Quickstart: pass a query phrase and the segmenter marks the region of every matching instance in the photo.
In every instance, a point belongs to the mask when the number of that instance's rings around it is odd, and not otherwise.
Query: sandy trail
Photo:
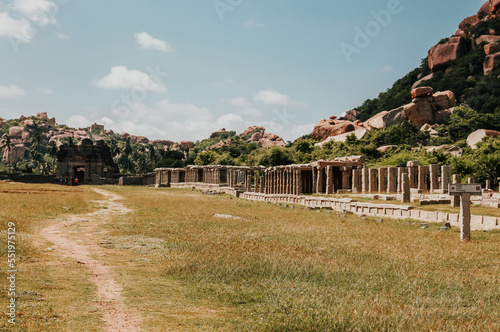
[[[111,220],[114,215],[130,213],[131,211],[118,201],[124,198],[116,194],[101,189],[91,188],[96,192],[104,196],[104,200],[96,202],[102,205],[102,209],[89,214],[69,216],[67,220],[56,223],[42,230],[40,234],[47,240],[53,243],[54,253],[74,260],[91,270],[92,274],[90,279],[97,287],[98,302],[94,305],[103,311],[103,319],[106,324],[106,331],[140,331],[139,325],[141,317],[127,308],[121,293],[122,289],[121,285],[117,282],[110,266],[97,258],[105,256],[105,249],[99,246],[96,229],[99,224]],[[68,226],[78,222],[80,229],[79,233],[69,231]]]

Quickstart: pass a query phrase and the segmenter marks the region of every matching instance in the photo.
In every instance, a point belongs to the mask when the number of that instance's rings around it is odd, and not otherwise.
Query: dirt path
[[[92,188],[98,193],[104,196],[104,200],[96,202],[103,207],[95,212],[83,215],[69,216],[66,221],[56,223],[42,230],[40,234],[47,240],[53,244],[54,253],[74,260],[90,269],[92,273],[90,280],[96,284],[98,301],[95,306],[103,311],[103,319],[106,324],[106,331],[140,331],[139,325],[141,317],[127,308],[121,295],[122,289],[121,285],[117,282],[110,266],[97,258],[105,256],[105,249],[98,244],[99,240],[96,231],[98,225],[111,220],[114,215],[132,212],[119,202],[123,197],[104,190]],[[78,232],[72,231],[69,226],[78,222]]]

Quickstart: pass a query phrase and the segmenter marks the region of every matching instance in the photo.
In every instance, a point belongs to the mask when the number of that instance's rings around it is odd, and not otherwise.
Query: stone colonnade
[[[425,192],[448,193],[448,186],[451,182],[451,166],[445,166],[435,165],[423,166],[417,161],[409,161],[405,167],[366,168],[361,157],[351,157],[332,160],[320,160],[311,164],[279,166],[267,168],[260,166],[253,167],[233,166],[189,166],[185,168],[166,168],[156,169],[156,186],[168,186],[172,183],[203,183],[229,187],[250,192],[270,194],[287,194],[291,195],[310,194],[361,193],[369,193],[392,194],[410,191],[418,193]]]

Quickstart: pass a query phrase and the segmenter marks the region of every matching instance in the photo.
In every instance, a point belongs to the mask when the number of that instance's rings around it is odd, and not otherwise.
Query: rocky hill
[[[486,123],[487,129],[500,130],[500,0],[490,0],[485,3],[476,14],[466,18],[459,24],[458,29],[453,36],[441,40],[427,51],[428,57],[423,59],[421,65],[396,82],[388,91],[382,93],[376,98],[365,101],[363,105],[347,112],[343,117],[324,120],[317,124],[312,135],[315,139],[322,140],[362,129],[368,130],[388,127],[407,120],[424,129],[448,121],[456,105],[462,105],[470,107],[481,114],[495,115],[493,120]],[[469,134],[477,128],[470,128]]]

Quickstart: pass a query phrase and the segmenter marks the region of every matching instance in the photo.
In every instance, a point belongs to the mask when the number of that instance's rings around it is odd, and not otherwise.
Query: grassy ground
[[[102,324],[96,311],[91,305],[95,290],[93,284],[87,280],[88,272],[81,266],[63,259],[54,260],[49,250],[36,250],[40,247],[48,249],[50,245],[42,243],[36,235],[41,229],[49,224],[49,220],[61,218],[68,214],[85,213],[93,209],[92,199],[98,199],[99,195],[83,187],[66,187],[51,185],[12,184],[0,183],[0,217],[1,223],[0,234],[1,284],[0,302],[2,306],[0,313],[0,331],[72,331],[76,330],[99,331]],[[7,292],[8,288],[7,277],[7,228],[9,222],[15,223],[16,233],[16,264],[17,318],[16,325],[10,325],[7,321],[6,308],[8,301]]]
[[[116,262],[122,283],[133,307],[142,312],[145,330],[160,331],[170,329],[191,330],[272,331],[463,330],[500,330],[500,232],[473,233],[473,243],[460,243],[458,229],[440,233],[437,224],[422,230],[416,225],[405,226],[403,222],[386,220],[382,223],[349,215],[293,209],[233,199],[228,196],[206,196],[182,190],[107,187],[127,198],[127,204],[137,212],[122,217],[113,224],[107,225],[108,237],[104,245],[110,250],[109,260]],[[216,213],[237,216],[243,219],[222,219],[213,217]]]
[[[101,227],[99,242],[123,287],[128,305],[143,316],[142,326],[145,331],[393,331],[420,331],[425,330],[476,331],[500,330],[500,232],[474,232],[472,243],[460,243],[458,229],[440,233],[438,224],[426,229],[389,219],[380,224],[371,218],[362,219],[356,216],[281,207],[270,204],[243,201],[229,196],[210,196],[187,190],[106,186],[101,188],[124,195],[127,207],[134,209],[133,213],[118,216]],[[102,326],[91,305],[94,289],[84,269],[73,264],[52,267],[49,253],[35,252],[30,242],[45,219],[93,209],[92,200],[99,197],[82,187],[60,192],[69,188],[18,185],[21,190],[30,190],[31,194],[13,193],[0,194],[2,205],[8,200],[9,213],[1,212],[2,220],[15,220],[25,235],[20,253],[27,258],[19,263],[24,280],[20,284],[22,313],[19,330],[86,331],[98,330]],[[35,195],[32,188],[57,190],[48,194]],[[16,185],[0,185],[0,191],[17,189]],[[215,213],[241,217],[229,219],[216,218]],[[0,242],[2,258],[6,262],[4,242]],[[1,292],[0,301],[6,303],[6,292]],[[7,237],[5,232],[0,234],[0,241]],[[7,319],[3,314],[1,324]]]

